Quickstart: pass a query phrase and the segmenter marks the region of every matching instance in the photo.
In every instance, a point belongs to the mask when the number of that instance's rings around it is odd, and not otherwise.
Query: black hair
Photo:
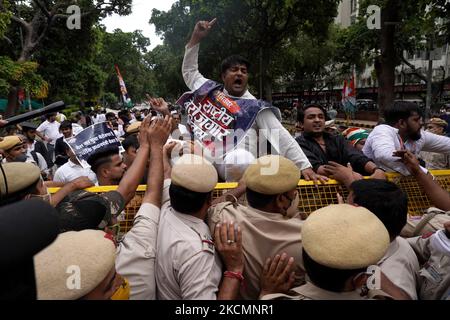
[[[251,66],[250,62],[245,58],[239,55],[232,55],[223,60],[221,64],[221,75],[223,74],[230,68],[237,65],[244,65],[248,68],[246,69],[249,70]]]
[[[323,113],[326,121],[328,119],[327,117],[327,113],[325,109],[322,105],[316,104],[311,104],[304,107],[300,110],[298,114],[297,119],[300,123],[304,123],[305,111],[311,108],[317,108],[321,110]]]
[[[365,268],[349,270],[331,268],[318,263],[311,258],[308,254],[304,248],[302,251],[304,266],[306,272],[311,281],[317,286],[325,290],[336,292],[341,292],[344,290],[345,284],[349,279],[366,270],[366,266]]]
[[[112,117],[116,118],[116,114],[115,114],[112,112],[108,112],[108,114],[107,112],[105,116],[106,118],[107,119]]]
[[[22,127],[22,132],[25,133],[29,131],[34,131],[32,130],[36,131],[36,127],[28,127],[26,123],[25,125],[21,125]]]
[[[250,206],[256,209],[260,209],[265,207],[271,203],[276,199],[277,195],[267,195],[259,193],[248,188],[246,188],[246,194],[247,200]]]
[[[97,173],[99,168],[104,165],[112,162],[112,156],[120,154],[119,153],[119,148],[115,147],[111,148],[107,149],[101,150],[98,152],[89,157],[87,161],[89,165],[90,165],[93,172]]]
[[[50,113],[49,113],[45,115],[46,119],[50,119],[52,116],[56,116],[57,114],[54,112]]]
[[[188,214],[193,214],[197,213],[212,196],[212,192],[202,193],[191,191],[183,187],[171,184],[169,188],[169,192],[171,205],[175,210],[181,213]]]
[[[358,205],[366,208],[377,216],[383,223],[388,231],[390,236],[392,239],[400,235],[401,231],[407,222],[408,202],[407,195],[395,184],[388,181],[377,179],[369,179],[367,180],[359,180],[352,183],[350,187],[354,197],[353,202]]]
[[[123,142],[121,143],[126,152],[130,147],[134,147],[136,150],[139,149],[140,145],[137,137],[134,133],[133,135],[127,136]]]
[[[72,129],[72,122],[68,120],[63,120],[65,121],[61,122],[59,129],[61,130],[64,129]]]
[[[385,122],[389,125],[393,126],[400,120],[406,120],[415,113],[421,116],[423,115],[422,111],[416,103],[410,102],[401,101],[397,101],[385,109],[384,114]]]

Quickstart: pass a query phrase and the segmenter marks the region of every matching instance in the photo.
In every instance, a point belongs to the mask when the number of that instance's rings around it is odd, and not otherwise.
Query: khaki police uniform
[[[360,291],[357,290],[348,292],[334,292],[323,289],[319,287],[308,281],[305,285],[291,289],[291,295],[277,294],[272,294],[261,297],[262,300],[366,300],[370,298],[367,296],[361,296]]]
[[[281,213],[271,213],[244,206],[231,202],[224,202],[210,209],[209,224],[212,233],[215,226],[219,221],[235,221],[242,229],[244,261],[244,270],[245,286],[241,286],[240,295],[242,299],[257,299],[260,292],[260,278],[266,259],[286,251],[289,257],[294,257],[296,278],[295,285],[298,286],[304,283],[304,272],[301,254],[302,250],[301,237],[301,229],[303,222],[299,215],[286,220]]]
[[[175,211],[170,205],[165,205],[162,209],[160,222],[158,230],[156,268],[157,298],[164,300],[215,300],[222,275],[222,266],[218,255],[215,250],[210,231],[204,221],[192,216]]]
[[[117,272],[128,279],[131,289],[130,300],[156,300],[156,294],[155,264],[156,254],[156,245],[158,228],[160,217],[160,209],[154,205],[149,203],[142,203],[140,208],[134,219],[133,227],[125,236],[120,243],[117,250],[116,265]],[[168,193],[168,189],[170,184],[170,180],[164,181],[163,197],[162,202],[165,203],[169,200]]]
[[[406,238],[418,236],[444,229],[443,225],[450,220],[450,211],[445,212],[445,211],[432,207],[427,210],[427,213],[422,216],[408,216],[407,223],[401,232],[401,236]]]
[[[424,160],[426,164],[426,168],[430,170],[442,170],[449,169],[450,167],[450,155],[446,154],[423,151],[419,153],[419,157],[423,160]]]
[[[304,284],[304,275],[301,256],[301,233],[302,221],[298,211],[298,196],[290,201],[294,209],[293,213],[267,212],[259,210],[233,202],[222,203],[210,209],[210,215],[209,225],[212,233],[217,222],[234,221],[242,228],[242,244],[244,256],[244,271],[245,285],[240,291],[241,298],[248,299],[257,299],[260,292],[260,278],[266,259],[285,252],[296,259],[296,285]],[[247,188],[269,197],[291,191],[296,189],[300,177],[300,173],[297,167],[292,161],[281,156],[269,155],[258,159],[248,166],[243,177]]]
[[[168,202],[162,206],[158,230],[155,272],[157,288],[157,298],[165,300],[216,300],[222,275],[222,265],[218,254],[215,249],[210,230],[204,221],[192,215],[176,212]],[[207,160],[195,155],[183,155],[173,166],[171,176],[171,184],[182,187],[193,192],[207,193],[212,191],[217,183],[218,177],[215,168]]]
[[[423,300],[450,300],[450,256],[439,252],[430,244],[431,240],[432,234],[427,234],[420,237],[411,238],[407,240],[414,250],[420,260],[423,264],[419,272],[419,298]]]
[[[350,271],[354,270],[355,273],[376,263],[385,255],[389,246],[389,234],[382,222],[372,213],[363,207],[356,207],[346,204],[328,206],[315,211],[305,221],[302,228],[303,252],[307,254],[316,264],[333,269]],[[362,298],[361,289],[357,288],[350,292],[331,292],[314,284],[308,280],[305,285],[295,288],[288,293],[294,295],[274,294],[266,295],[260,299],[277,299],[284,298],[306,300],[358,300],[370,298],[380,295],[386,297],[387,295],[379,289],[375,288]],[[316,267],[312,264],[311,268]]]
[[[414,251],[405,239],[398,237],[391,242],[385,255],[378,263],[382,271],[390,281],[407,293],[413,300],[417,300],[417,290],[416,285],[418,280],[417,278],[417,274],[420,268],[417,257]]]

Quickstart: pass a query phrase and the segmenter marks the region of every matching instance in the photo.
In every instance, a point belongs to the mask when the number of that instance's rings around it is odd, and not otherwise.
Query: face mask
[[[21,154],[19,155],[14,158],[14,162],[26,162],[27,158],[27,155],[25,154]]]
[[[40,199],[49,203],[51,202],[51,195],[47,187],[46,191],[47,189],[47,194],[43,195],[34,195],[34,194],[29,197],[31,198],[36,198]]]
[[[130,296],[130,286],[128,281],[125,277],[123,280],[123,282],[120,286],[111,297],[111,300],[129,300]]]
[[[297,191],[296,194],[295,198],[291,200],[291,203],[289,207],[286,212],[285,217],[288,219],[293,217],[297,215],[298,213],[299,195]]]

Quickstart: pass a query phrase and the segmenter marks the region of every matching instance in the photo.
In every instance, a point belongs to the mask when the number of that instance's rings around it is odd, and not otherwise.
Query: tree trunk
[[[6,119],[15,115],[18,113],[19,104],[18,101],[18,87],[14,86],[10,86],[9,92],[8,95],[8,102],[7,107],[5,113],[5,117]]]
[[[395,26],[394,22],[398,22],[398,0],[389,0],[386,4],[382,11],[381,18],[382,25],[380,42],[381,55],[375,60],[375,68],[379,84],[378,95],[379,112],[382,116],[386,107],[393,103],[395,96],[394,88],[395,84],[395,70],[397,58],[394,41],[395,37]]]
[[[269,102],[272,102],[272,79],[268,71],[269,71],[270,55],[270,49],[266,48],[262,48],[262,55],[261,68],[262,68],[261,72],[263,81],[264,93],[264,99]]]
[[[5,118],[7,118],[18,114],[19,112],[19,103],[17,94],[18,94],[19,89],[17,85],[13,84],[11,84],[9,91],[8,98],[8,102],[7,107],[5,113]],[[27,43],[25,43],[24,47],[21,52],[19,59],[18,58],[17,63],[20,63],[28,61],[30,59],[32,50],[33,49],[31,45]]]

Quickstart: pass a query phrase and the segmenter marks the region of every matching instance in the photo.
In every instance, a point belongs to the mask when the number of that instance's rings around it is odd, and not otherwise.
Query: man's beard
[[[408,136],[410,140],[415,141],[419,140],[421,137],[421,133],[419,130],[418,132],[410,133]]]

